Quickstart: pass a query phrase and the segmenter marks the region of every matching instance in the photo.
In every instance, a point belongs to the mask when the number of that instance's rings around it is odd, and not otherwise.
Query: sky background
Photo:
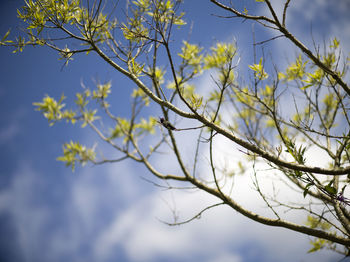
[[[176,208],[181,218],[187,218],[215,199],[203,193],[190,193],[182,191],[163,191],[141,178],[152,178],[147,171],[135,162],[127,161],[112,165],[78,167],[74,173],[55,158],[61,154],[61,146],[65,141],[78,140],[92,147],[97,138],[90,130],[62,123],[50,127],[40,113],[35,111],[32,103],[40,101],[45,94],[59,98],[63,92],[68,97],[81,90],[81,81],[92,88],[94,81],[104,82],[111,79],[118,95],[114,107],[119,114],[127,116],[130,102],[124,95],[130,92],[129,83],[94,54],[77,56],[69,65],[62,70],[62,63],[55,52],[46,48],[26,48],[23,53],[12,54],[12,48],[0,47],[0,160],[0,261],[15,262],[45,261],[98,262],[120,261],[124,262],[163,261],[249,262],[254,261],[311,261],[328,262],[341,260],[341,256],[325,251],[307,255],[310,248],[309,239],[300,234],[283,229],[267,227],[251,221],[229,208],[219,207],[204,214],[201,218],[183,226],[169,227],[158,220],[172,220],[171,208]],[[350,2],[346,0],[333,1],[319,0],[292,0],[287,24],[292,32],[310,47],[312,45],[311,30],[316,41],[328,40],[335,36],[340,39],[345,55],[350,53]],[[205,0],[186,0],[183,7],[187,14],[185,18],[188,24],[184,29],[184,38],[188,36],[189,26],[194,23],[190,40],[207,48],[217,41],[237,41],[242,66],[252,62],[252,25],[237,19],[221,19],[211,14],[226,14]],[[18,33],[19,25],[15,12],[23,2],[18,0],[1,0],[0,5],[0,37],[12,27],[12,37]],[[265,45],[266,50],[273,50],[277,63],[282,66],[297,53],[286,41],[277,40]],[[273,35],[256,24],[257,42],[268,39]],[[254,207],[255,199],[241,198],[246,205]],[[183,39],[175,39],[174,48],[178,48]],[[114,152],[102,145],[102,149],[109,155]],[[251,1],[245,0],[245,4],[249,7]],[[163,163],[165,167],[173,163]],[[275,0],[276,9],[280,10]],[[154,115],[160,114],[159,109]]]

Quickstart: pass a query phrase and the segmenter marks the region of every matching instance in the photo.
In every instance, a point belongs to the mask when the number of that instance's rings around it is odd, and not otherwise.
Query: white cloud
[[[263,256],[265,261],[296,261],[285,259],[291,254],[298,254],[293,258],[314,258],[305,254],[309,247],[307,239],[302,235],[282,229],[268,227],[249,220],[228,207],[219,207],[205,212],[202,217],[182,226],[171,227],[161,223],[158,219],[169,222],[173,221],[172,210],[168,207],[176,209],[180,221],[188,219],[208,205],[217,202],[214,198],[203,192],[190,192],[181,190],[169,191],[144,191],[143,186],[150,186],[136,175],[140,171],[129,164],[112,165],[101,168],[86,168],[73,174],[67,182],[67,191],[62,195],[61,207],[42,200],[53,196],[43,189],[48,186],[45,176],[33,170],[29,164],[21,163],[12,183],[0,196],[0,212],[10,211],[14,219],[21,246],[20,250],[27,259],[37,259],[42,255],[48,261],[60,261],[60,258],[69,257],[74,261],[88,261],[101,262],[117,259],[116,250],[124,250],[127,260],[136,262],[161,260],[163,258],[172,258],[179,261],[209,261],[244,261],[247,256],[256,257]],[[259,211],[263,210],[254,194],[246,194],[249,187],[249,176],[238,178],[235,194],[240,202]],[[326,261],[330,254],[326,253],[324,257],[317,256],[320,261]],[[229,152],[231,146],[222,147],[223,152]],[[45,255],[40,253],[45,249]]]
[[[312,1],[303,0],[291,2],[291,5],[289,14],[288,25],[291,29],[291,32],[294,32],[304,38],[302,40],[311,46],[312,44],[311,32],[317,43],[323,44],[323,39],[328,43],[333,37],[337,37],[341,42],[341,46],[347,54],[350,50],[349,42],[350,36],[350,31],[349,26],[350,20],[348,15],[350,8],[349,1],[345,0],[337,1],[336,5],[329,1],[323,0]],[[308,23],[301,26],[300,21]],[[301,15],[304,19],[299,19]]]
[[[0,144],[3,144],[8,142],[18,134],[19,134],[20,128],[17,122],[12,122],[7,126],[1,129],[0,132]]]
[[[121,212],[116,213],[113,220],[103,229],[97,237],[94,249],[94,256],[97,261],[102,261],[113,255],[116,248],[122,248],[131,262],[154,261],[163,257],[169,257],[182,261],[194,261],[187,258],[190,257],[203,256],[202,261],[244,261],[240,247],[246,246],[251,256],[259,256],[264,251],[264,261],[297,261],[294,259],[311,259],[316,258],[320,261],[326,261],[333,256],[329,253],[305,254],[309,247],[308,239],[303,235],[280,228],[271,227],[259,224],[246,218],[227,207],[219,207],[204,213],[200,219],[179,227],[168,227],[157,220],[173,222],[173,210],[179,217],[179,221],[185,220],[196,214],[203,208],[216,202],[216,199],[206,193],[198,191],[194,193],[179,191],[159,191],[149,194],[137,200]],[[233,194],[234,199],[247,208],[264,215],[271,216],[256,192],[252,188],[252,182],[248,171],[247,175],[237,177]],[[218,141],[215,146],[215,159],[220,162],[235,163],[227,160],[238,159],[233,150],[233,145],[224,141]],[[275,180],[275,186],[279,192],[279,199],[289,201],[303,201],[303,197],[294,194],[282,183]],[[267,192],[272,192],[272,180],[264,175],[264,172],[260,172],[262,191]],[[287,217],[294,221],[303,223],[307,217],[288,213]]]
[[[350,9],[350,2],[346,0],[337,1],[337,4],[333,4],[331,1],[321,0],[310,1],[306,0],[290,1],[286,19],[286,26],[288,30],[308,48],[315,53],[315,47],[323,52],[325,43],[327,47],[335,36],[339,40],[342,51],[342,56],[349,55],[350,49],[350,19],[348,14]],[[290,41],[284,38],[280,38],[275,40],[271,41],[264,45],[265,51],[270,50],[273,55],[273,63],[277,64],[281,71],[288,62],[294,61],[295,57],[302,52]],[[266,40],[279,34],[278,31],[259,26],[265,33],[257,36],[257,42]],[[272,4],[281,21],[285,1],[273,0]],[[257,13],[271,17],[269,10],[262,2]],[[316,47],[313,45],[315,40]]]
[[[216,256],[211,259],[213,260],[208,260],[208,262],[243,262],[242,257],[241,257],[235,254],[227,253],[221,253]]]
[[[201,257],[201,261],[242,261],[249,256],[255,258],[262,257],[264,261],[298,261],[298,259],[320,259],[317,261],[328,261],[332,256],[328,253],[321,253],[314,255],[304,255],[309,248],[307,239],[301,234],[293,233],[283,229],[264,226],[245,218],[231,209],[222,207],[214,209],[203,214],[201,218],[188,224],[177,227],[169,227],[159,222],[156,217],[171,222],[171,212],[167,211],[167,206],[161,203],[159,192],[142,199],[122,212],[116,214],[114,222],[105,228],[97,238],[94,251],[96,261],[102,261],[111,256],[116,248],[122,247],[130,261],[140,262],[147,261],[155,261],[161,258],[171,258],[178,261],[199,261],[195,258]],[[174,196],[178,210],[182,213],[181,219],[187,219],[202,207],[214,200],[206,194],[199,192],[192,194],[177,192]],[[243,257],[242,248],[246,250]]]
[[[35,193],[32,191],[41,187],[41,181],[36,178],[34,172],[28,163],[22,163],[13,175],[13,179],[10,187],[1,192],[1,207],[0,212],[4,214],[10,214],[13,219],[13,222],[16,235],[13,240],[18,242],[20,247],[19,254],[22,254],[25,259],[31,259],[35,252],[38,242],[33,241],[33,239],[39,239],[48,221],[49,215],[49,209],[33,204]]]
[[[162,223],[158,219],[168,222],[173,222],[172,212],[162,199],[165,197],[166,201],[171,197],[169,193],[156,192],[147,196],[125,210],[122,214],[117,213],[114,221],[101,234],[98,238],[95,246],[96,256],[100,257],[108,256],[113,249],[121,244],[132,261],[153,261],[160,256],[177,258],[180,260],[190,254],[194,254],[201,252],[205,252],[209,254],[215,251],[220,245],[224,245],[225,235],[227,238],[228,230],[221,224],[213,224],[206,219],[201,220],[197,220],[192,223],[182,226],[170,227]],[[180,220],[186,219],[192,216],[208,203],[214,201],[211,197],[201,192],[191,194],[180,191],[172,192],[175,201],[176,211],[181,213]],[[216,239],[215,243],[210,247],[210,239]]]

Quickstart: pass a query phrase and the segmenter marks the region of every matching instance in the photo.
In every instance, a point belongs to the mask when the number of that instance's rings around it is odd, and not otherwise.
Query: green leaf
[[[114,129],[111,130],[110,140],[111,139],[113,139],[121,137],[125,135],[129,132],[130,128],[130,121],[124,118],[122,118],[118,117],[117,119],[118,121]]]
[[[138,64],[135,60],[135,58],[132,58],[131,61],[131,67],[130,71],[138,77],[142,75],[142,71],[145,65],[143,63],[142,65]]]
[[[338,48],[340,43],[337,38],[334,38],[332,42],[332,45],[329,46],[332,48],[337,49]]]
[[[4,36],[1,41],[1,42],[5,42],[5,40],[6,40],[10,33],[11,29],[9,29]]]
[[[145,106],[149,106],[150,102],[150,100],[149,96],[147,96],[145,92],[140,88],[136,89],[134,89],[131,95],[131,97],[137,98],[135,97],[141,97],[143,102],[144,102]]]
[[[312,86],[313,86],[313,84],[310,84],[306,85],[300,88],[303,90],[304,90]]]
[[[57,157],[57,160],[60,161],[65,162],[66,166],[71,166],[73,172],[75,170],[75,166],[76,162],[80,163],[80,164],[84,165],[89,161],[93,161],[95,158],[95,153],[93,148],[86,148],[88,147],[82,145],[78,142],[76,142],[70,141],[69,143],[65,143],[63,146],[63,156]]]
[[[221,96],[221,92],[220,92],[217,90],[212,91],[214,92],[210,92],[210,96],[208,100],[209,101],[214,101],[219,102]]]
[[[336,188],[333,187],[329,185],[326,185],[325,188],[325,190],[329,193],[333,195],[335,195],[337,192]]]
[[[296,60],[295,62],[288,66],[288,67],[286,70],[285,76],[285,80],[289,81],[297,79],[301,79],[304,77],[305,73],[305,69],[307,62],[306,60],[304,63],[301,55],[299,55]]]
[[[204,69],[216,68],[220,69],[224,68],[225,65],[230,64],[231,64],[233,58],[236,54],[236,48],[234,44],[230,43],[217,43],[216,46],[211,48],[212,52],[206,56],[204,58],[204,65],[205,63]]]
[[[195,94],[193,93],[190,98],[191,107],[192,107],[196,110],[198,110],[201,106],[203,102],[203,97],[197,94]]]
[[[83,116],[84,122],[82,123],[82,127],[84,127],[89,123],[91,123],[97,119],[99,118],[95,116],[97,112],[97,109],[93,110],[86,110],[83,112]]]
[[[108,97],[108,96],[111,92],[111,81],[108,82],[104,84],[97,84],[97,90],[94,90],[92,96],[92,98],[97,99],[104,99]]]
[[[325,246],[326,242],[326,240],[318,238],[317,237],[314,241],[310,241],[310,243],[313,247],[309,250],[308,249],[308,253],[316,252],[317,251],[321,249]]]
[[[65,98],[65,97],[62,93],[62,95],[59,101],[57,101],[53,98],[47,95],[43,98],[42,102],[36,102],[32,104],[37,107],[36,108],[35,110],[40,111],[42,112],[45,118],[47,118],[50,123],[50,125],[52,125],[57,121],[62,119],[63,115],[62,109],[66,105],[62,103]]]
[[[250,66],[248,67],[254,71],[254,76],[260,80],[262,80],[267,79],[269,75],[266,73],[263,67],[262,62],[262,57],[259,62],[259,64],[248,65]]]
[[[335,195],[337,192],[336,188],[331,185],[334,183],[334,179],[333,179],[325,186],[325,190],[330,194]]]
[[[155,128],[154,128],[157,123],[157,119],[156,119],[153,117],[149,117],[149,118],[148,122],[146,119],[142,118],[141,117],[141,121],[137,124],[134,127],[139,129],[139,132],[137,134],[138,136],[146,132],[150,134],[155,134]]]
[[[202,72],[202,65],[203,55],[200,54],[203,48],[199,48],[199,46],[198,45],[190,44],[186,41],[183,41],[184,45],[181,50],[182,50],[182,53],[177,54],[184,60],[184,65],[188,65],[192,67],[193,71],[193,73],[197,74]]]
[[[304,198],[305,198],[309,191],[309,188],[314,184],[312,183],[308,183],[305,187],[305,189],[303,193]]]

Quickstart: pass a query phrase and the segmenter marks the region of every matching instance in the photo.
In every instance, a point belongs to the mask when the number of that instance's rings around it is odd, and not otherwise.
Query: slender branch
[[[223,197],[221,193],[217,190],[209,187],[203,184],[197,180],[191,179],[190,182],[195,185],[199,188],[221,199],[229,206],[238,212],[246,217],[262,224],[263,224],[275,227],[282,227],[298,232],[303,233],[308,235],[325,239],[329,240],[333,242],[348,246],[350,245],[350,239],[341,237],[335,234],[312,228],[305,226],[300,225],[280,219],[272,219],[264,217],[248,210],[244,208],[240,205],[227,196]]]
[[[226,204],[222,202],[219,203],[215,204],[214,204],[207,207],[202,210],[194,216],[191,218],[184,221],[180,222],[169,223],[161,220],[160,221],[167,225],[172,226],[177,226],[181,225],[186,224],[196,219],[197,219],[201,218],[202,214],[206,211],[215,207]]]
[[[227,6],[221,3],[216,0],[210,0],[210,1],[223,9],[233,13],[242,18],[257,21],[265,21],[277,27],[276,29],[280,31],[283,35],[291,41],[306,55],[319,67],[326,73],[330,75],[345,91],[350,96],[350,88],[339,75],[339,74],[331,69],[316,56],[300,41],[291,33],[287,29],[284,24],[279,22],[278,18],[269,0],[265,0],[265,4],[266,3],[274,19],[273,20],[264,16],[253,16],[239,12],[237,9]]]
[[[286,18],[286,14],[288,6],[289,6],[290,0],[287,0],[285,3],[283,11],[283,15],[282,24],[285,28]]]
[[[225,10],[229,11],[233,13],[238,17],[245,18],[243,19],[247,19],[258,20],[256,21],[262,20],[272,24],[276,23],[271,19],[264,16],[254,16],[242,13],[237,10],[238,9],[232,8],[230,7],[221,3],[216,0],[210,0],[211,2]]]

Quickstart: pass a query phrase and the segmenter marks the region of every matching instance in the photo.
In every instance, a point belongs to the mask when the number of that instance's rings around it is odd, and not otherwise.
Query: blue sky
[[[116,92],[114,108],[120,115],[128,115],[129,100],[124,97],[130,92],[129,83],[95,55],[78,56],[63,69],[56,53],[46,48],[26,48],[23,53],[11,54],[11,48],[1,47],[0,117],[0,261],[16,262],[47,261],[93,261],[98,262],[123,261],[217,261],[221,262],[280,261],[337,261],[342,257],[326,251],[307,255],[310,240],[299,234],[276,228],[272,228],[254,223],[228,208],[218,208],[205,213],[200,219],[179,227],[169,227],[158,221],[171,219],[171,207],[176,207],[182,219],[188,218],[208,203],[213,203],[214,199],[201,192],[194,193],[163,191],[140,178],[150,178],[150,174],[138,164],[128,161],[113,165],[97,166],[88,165],[73,172],[55,159],[61,154],[61,147],[64,142],[77,139],[91,146],[98,139],[90,130],[61,123],[49,128],[47,121],[34,108],[32,103],[41,100],[46,93],[57,98],[63,93],[68,97],[81,90],[81,81],[92,88],[94,81],[106,82],[111,79]],[[350,5],[347,0],[337,1],[336,5],[324,0],[311,1],[299,0],[291,3],[291,11],[288,22],[290,29],[308,45],[313,44],[309,34],[311,26],[315,39],[321,41],[335,35],[340,39],[346,54],[350,51],[350,20],[348,16]],[[205,0],[185,0],[184,8],[187,13],[185,19],[189,25],[193,22],[193,31],[189,39],[206,47],[218,41],[237,41],[243,65],[251,62],[252,42],[250,23],[243,23],[239,20],[221,19],[210,14],[225,14]],[[22,2],[18,0],[2,0],[0,4],[0,33],[1,37],[11,27],[14,36],[18,31],[16,12]],[[277,62],[282,65],[287,58],[293,59],[294,51],[288,43],[278,40],[266,45],[267,50],[273,50],[281,59]],[[256,25],[257,40],[261,41],[272,37],[270,33]],[[183,39],[175,39],[174,47],[178,49]],[[254,199],[242,199],[249,205],[254,206]],[[101,145],[106,154],[114,154],[111,150]],[[187,37],[189,26],[184,28],[183,37]],[[156,107],[153,115],[159,114],[160,110]],[[162,163],[169,166],[173,163]]]

